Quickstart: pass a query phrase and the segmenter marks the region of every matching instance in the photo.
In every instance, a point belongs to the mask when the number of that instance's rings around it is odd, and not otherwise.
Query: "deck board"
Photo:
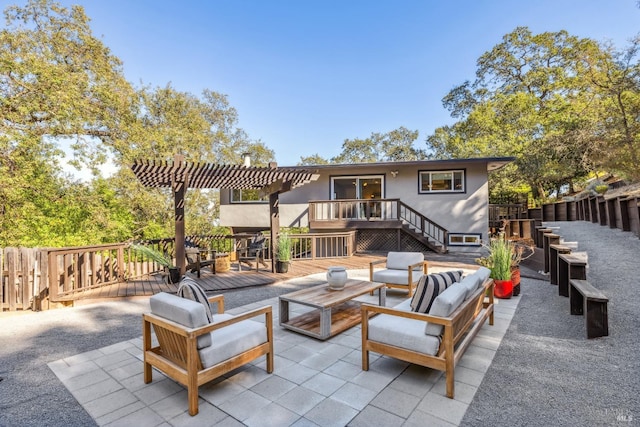
[[[237,263],[232,263],[231,270],[221,273],[213,274],[209,268],[201,269],[201,277],[197,278],[195,273],[188,272],[187,275],[195,280],[207,291],[212,292],[256,286],[263,286],[326,271],[329,266],[342,266],[348,269],[367,269],[372,261],[384,259],[384,255],[359,254],[348,258],[330,259],[302,260],[292,261],[288,273],[273,273],[268,269],[261,266],[257,273],[255,269],[247,270],[245,265],[239,273]],[[161,292],[176,293],[177,285],[167,283],[165,274],[153,274],[140,278],[136,278],[125,283],[111,284],[65,296],[61,301],[68,301],[122,298],[148,296]]]

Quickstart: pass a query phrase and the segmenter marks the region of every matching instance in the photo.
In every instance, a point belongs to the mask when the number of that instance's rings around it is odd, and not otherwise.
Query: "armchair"
[[[370,262],[370,281],[385,283],[388,288],[393,288],[408,289],[408,296],[411,297],[420,278],[427,273],[428,267],[427,261],[425,261],[423,253],[419,252],[389,252],[386,260],[381,260]],[[385,269],[375,271],[373,266],[385,263]]]
[[[152,366],[188,388],[188,411],[191,416],[198,414],[198,387],[259,357],[265,355],[267,373],[273,372],[274,367],[272,306],[266,306],[235,316],[224,313],[224,297],[220,295],[208,298],[210,303],[217,303],[218,313],[213,315],[213,322],[209,322],[202,303],[167,293],[159,293],[150,298],[151,313],[143,314],[144,383],[152,382]],[[158,345],[152,346],[151,325],[155,333]],[[265,323],[249,319],[264,315]]]
[[[261,233],[259,233],[243,246],[239,248],[237,252],[238,266],[239,271],[242,271],[242,262],[247,263],[251,267],[252,263],[255,262],[256,270],[257,272],[259,268],[260,263],[265,267],[269,267],[264,260],[264,256],[266,241],[265,236]]]

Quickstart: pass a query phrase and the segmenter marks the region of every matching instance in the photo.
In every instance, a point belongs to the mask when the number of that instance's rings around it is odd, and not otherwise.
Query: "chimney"
[[[251,162],[250,153],[245,153],[241,156],[243,156],[243,166],[245,167],[249,167],[251,166]]]

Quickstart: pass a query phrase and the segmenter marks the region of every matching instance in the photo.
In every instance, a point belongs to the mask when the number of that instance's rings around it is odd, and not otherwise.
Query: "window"
[[[453,246],[481,246],[481,234],[469,233],[449,233],[449,238],[448,245]]]
[[[383,198],[384,179],[384,175],[371,175],[369,176],[359,176],[337,177],[332,177],[331,200],[345,199],[378,199]]]
[[[451,171],[421,171],[419,174],[419,193],[455,192],[465,192],[465,170],[453,170]]]
[[[261,203],[268,202],[268,195],[260,196],[260,190],[256,189],[241,189],[243,190],[235,189],[231,190],[231,203]]]

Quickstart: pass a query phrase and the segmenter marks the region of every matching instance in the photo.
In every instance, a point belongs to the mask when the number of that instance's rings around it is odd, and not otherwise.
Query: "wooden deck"
[[[325,272],[329,266],[343,266],[349,269],[368,269],[370,262],[386,258],[382,255],[373,255],[359,254],[348,258],[330,259],[300,260],[292,261],[288,273],[273,273],[268,269],[261,267],[259,271],[247,270],[247,266],[243,264],[243,271],[239,273],[237,263],[232,263],[230,271],[222,273],[213,274],[209,268],[202,269],[201,277],[197,278],[194,273],[188,272],[187,275],[194,278],[206,291],[211,292],[235,289],[254,286],[263,286],[285,281],[293,278],[306,276],[311,274]],[[74,301],[81,302],[88,300],[149,296],[161,292],[177,293],[177,285],[167,283],[165,274],[155,274],[143,279],[109,285],[76,293],[65,297],[59,301],[70,302]]]

